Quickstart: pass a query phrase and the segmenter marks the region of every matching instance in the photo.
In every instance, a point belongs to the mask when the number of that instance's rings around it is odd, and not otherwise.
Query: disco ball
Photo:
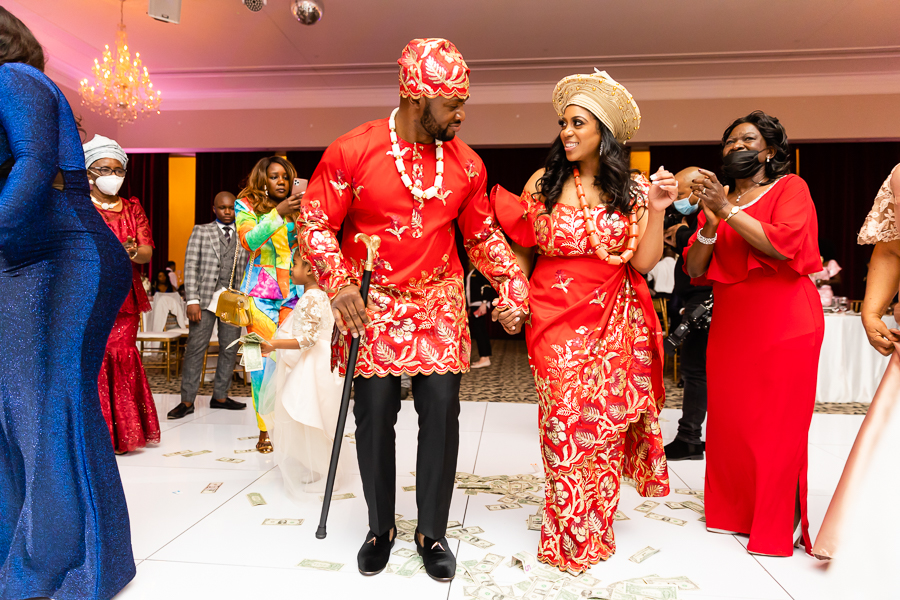
[[[296,17],[298,21],[305,25],[312,25],[320,21],[323,15],[323,5],[322,0],[292,0],[291,9],[292,14]]]

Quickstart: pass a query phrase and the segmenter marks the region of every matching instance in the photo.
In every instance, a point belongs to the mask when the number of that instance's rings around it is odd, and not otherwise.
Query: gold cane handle
[[[381,241],[380,237],[376,235],[369,236],[363,233],[357,233],[353,240],[357,242],[361,241],[367,246],[367,258],[365,268],[368,271],[373,271]]]

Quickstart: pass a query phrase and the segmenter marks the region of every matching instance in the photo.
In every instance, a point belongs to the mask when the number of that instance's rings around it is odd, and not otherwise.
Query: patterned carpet
[[[491,366],[473,370],[462,378],[460,397],[462,401],[485,402],[537,403],[538,399],[528,363],[525,342],[520,340],[492,340]],[[860,403],[816,403],[815,412],[829,414],[866,414],[869,405]],[[165,394],[179,394],[181,385],[180,376],[167,383],[164,374],[157,370],[148,372],[148,378],[153,392]],[[665,375],[666,399],[665,408],[681,409],[684,390],[676,385],[669,370]],[[231,397],[251,397],[250,386],[236,379],[228,392]],[[212,395],[212,383],[203,383],[200,388],[199,395]]]

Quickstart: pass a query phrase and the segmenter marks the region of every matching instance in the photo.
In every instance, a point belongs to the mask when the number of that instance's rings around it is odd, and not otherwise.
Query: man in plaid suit
[[[181,395],[182,402],[168,413],[168,419],[179,419],[194,412],[194,403],[202,375],[203,356],[208,346],[214,326],[218,323],[219,352],[210,407],[231,410],[243,410],[247,404],[228,399],[227,392],[231,382],[238,345],[226,348],[240,336],[240,328],[216,318],[215,309],[221,291],[240,284],[248,261],[248,254],[237,241],[234,206],[235,195],[221,191],[215,198],[213,208],[216,218],[215,222],[195,226],[190,237],[186,252],[184,278],[186,309],[190,323],[188,340],[184,358]],[[237,264],[233,270],[235,253],[237,251]]]

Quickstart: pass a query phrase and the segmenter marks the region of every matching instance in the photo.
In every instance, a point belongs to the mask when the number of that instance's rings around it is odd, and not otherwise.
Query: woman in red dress
[[[124,179],[128,158],[119,145],[113,140],[97,135],[84,146],[87,171],[91,187],[91,198],[98,211],[128,253],[133,265],[132,288],[120,309],[108,341],[98,380],[101,408],[109,429],[115,451],[120,454],[160,441],[160,428],[153,398],[136,345],[136,339],[141,313],[149,311],[151,307],[141,280],[139,265],[149,263],[154,246],[148,220],[137,198],[124,199],[117,195]]]
[[[534,246],[539,255],[530,282],[531,320],[525,327],[529,356],[539,398],[539,415],[546,483],[546,496],[538,559],[564,570],[581,573],[616,551],[612,525],[617,508],[622,475],[631,477],[642,496],[668,495],[668,473],[657,415],[663,403],[661,329],[643,276],[658,262],[663,250],[663,212],[675,199],[677,185],[672,174],[660,168],[651,187],[643,177],[632,182],[622,145],[639,126],[640,112],[627,90],[604,73],[568,76],[558,84],[552,98],[560,120],[561,132],[551,148],[545,168],[532,175],[520,199],[496,186],[493,192],[494,209],[506,233],[512,237],[524,271],[530,273]]]
[[[814,407],[819,354],[824,332],[824,318],[817,290],[808,275],[821,270],[816,211],[807,186],[799,176],[789,174],[790,157],[787,135],[777,119],[759,111],[732,122],[723,135],[723,182],[706,169],[693,187],[703,207],[697,230],[685,252],[686,270],[698,285],[712,285],[715,302],[707,352],[708,392],[707,453],[705,504],[708,531],[719,533],[749,533],[749,553],[790,557],[795,540],[810,550],[806,502],[807,490],[807,438]]]

